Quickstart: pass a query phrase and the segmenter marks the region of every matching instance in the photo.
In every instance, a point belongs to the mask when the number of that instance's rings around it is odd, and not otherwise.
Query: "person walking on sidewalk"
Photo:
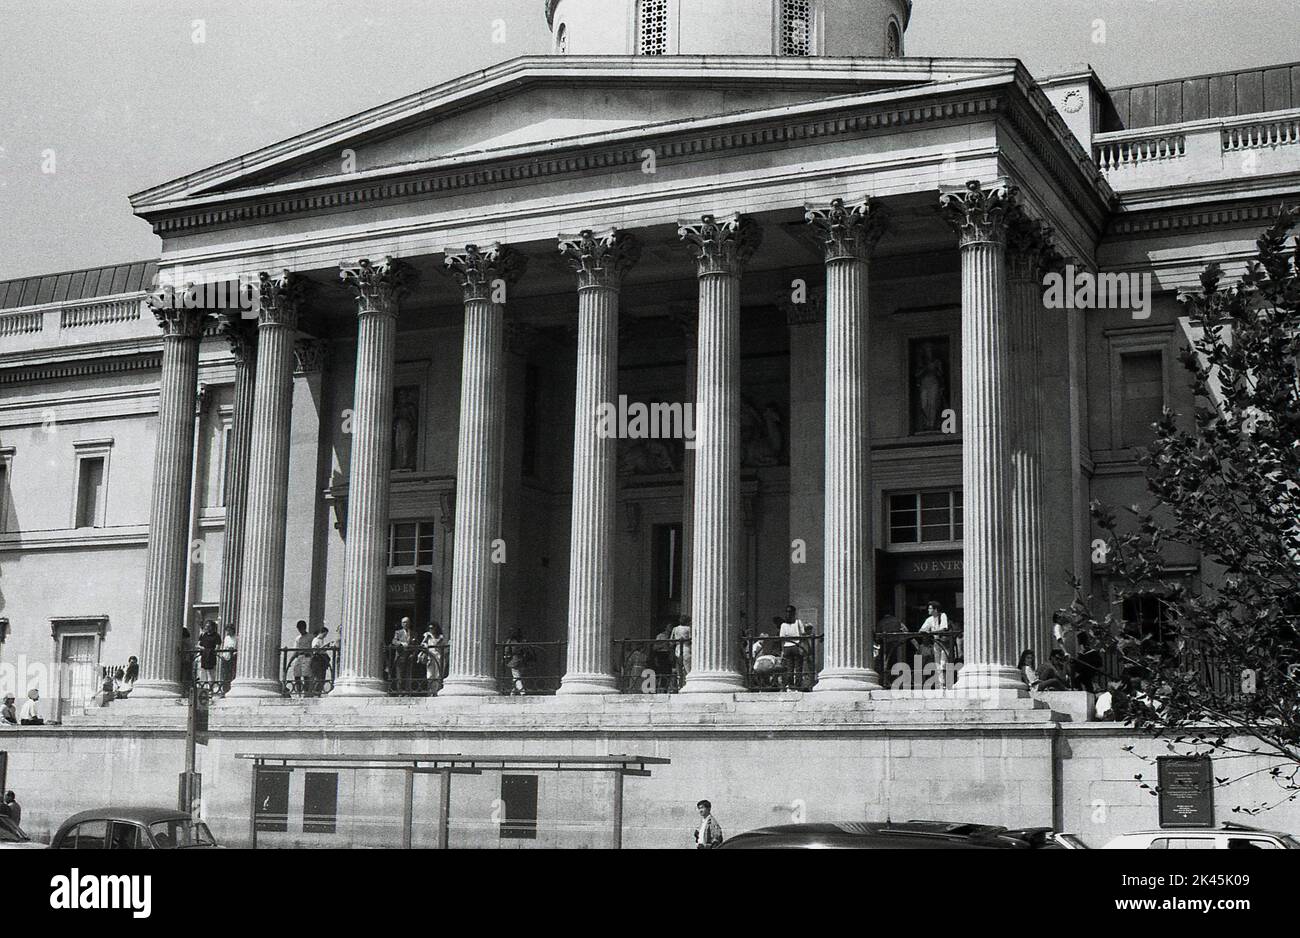
[[[711,803],[707,800],[700,800],[697,804],[697,810],[701,819],[701,823],[694,833],[695,840],[697,849],[713,849],[719,847],[723,841],[723,834],[720,825],[711,812]]]

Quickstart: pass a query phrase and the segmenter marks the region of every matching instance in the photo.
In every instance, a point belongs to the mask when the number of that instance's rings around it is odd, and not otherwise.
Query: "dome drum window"
[[[780,54],[784,56],[809,56],[813,55],[812,40],[812,0],[782,0],[780,12]]]
[[[638,53],[644,55],[666,55],[668,51],[668,0],[640,0],[638,7]]]

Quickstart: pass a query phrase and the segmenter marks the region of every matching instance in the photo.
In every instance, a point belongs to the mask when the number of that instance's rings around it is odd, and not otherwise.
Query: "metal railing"
[[[283,647],[279,649],[281,688],[286,697],[313,698],[322,696],[332,691],[338,670],[339,647],[336,643],[316,648]]]
[[[964,660],[963,632],[960,628],[937,632],[903,631],[874,633],[877,646],[876,669],[884,686],[894,690],[917,690],[950,687],[955,683],[956,674]]]
[[[1176,670],[1185,674],[1207,693],[1230,700],[1239,700],[1246,694],[1255,677],[1224,661],[1209,651],[1202,643],[1185,642],[1175,657],[1170,654],[1164,666],[1165,671]],[[1126,662],[1118,650],[1112,647],[1099,656],[1100,660],[1096,682],[1098,689],[1104,683],[1117,682],[1126,686],[1130,683],[1129,679],[1150,671],[1141,664],[1132,661]],[[1072,674],[1077,673],[1078,657],[1071,660]]]
[[[566,669],[568,641],[548,642],[524,641],[498,643],[495,647],[498,664],[498,689],[502,695],[551,695],[558,690]]]
[[[745,683],[748,689],[755,692],[792,690],[809,691],[815,685],[821,666],[824,635],[812,634],[799,637],[761,634],[757,636],[741,636],[741,658]]]
[[[237,650],[217,648],[211,651],[211,668],[203,668],[205,651],[200,648],[193,648],[183,657],[181,681],[183,689],[187,694],[191,686],[197,683],[201,700],[224,696],[234,679],[237,665]]]
[[[676,694],[683,684],[690,664],[690,639],[623,639],[614,641],[614,658],[620,694]]]
[[[396,645],[392,644],[385,646],[385,674],[390,696],[435,696],[440,690],[448,672],[449,660],[449,643],[444,640],[436,645],[426,646],[419,644]]]

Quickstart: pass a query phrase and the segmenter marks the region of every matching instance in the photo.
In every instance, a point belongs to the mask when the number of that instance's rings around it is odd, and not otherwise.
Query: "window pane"
[[[104,462],[102,458],[85,458],[80,461],[79,472],[77,516],[77,527],[95,527],[99,524]]]
[[[85,821],[77,827],[75,833],[75,849],[104,849],[105,845],[107,829],[107,821],[101,820]]]
[[[113,822],[110,841],[110,849],[121,850],[132,850],[142,848],[139,839],[140,829],[134,824],[126,822]]]
[[[417,525],[413,523],[394,524],[392,566],[399,567],[415,566],[415,560],[417,533]]]
[[[1164,401],[1163,372],[1163,354],[1158,351],[1126,354],[1121,357],[1121,365],[1123,386],[1121,446],[1142,445],[1150,441],[1154,434],[1150,426],[1161,418]]]
[[[436,524],[431,522],[424,522],[419,525],[419,547],[418,566],[432,566],[434,562]]]

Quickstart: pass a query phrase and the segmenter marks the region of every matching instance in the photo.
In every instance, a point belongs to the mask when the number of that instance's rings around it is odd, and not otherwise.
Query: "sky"
[[[516,56],[550,51],[550,36],[539,0],[0,0],[0,279],[158,256],[159,240],[130,210],[128,195],[387,101]],[[1018,57],[1040,77],[1091,63],[1106,84],[1114,85],[1300,60],[1296,39],[1295,0],[917,0],[905,47],[909,55]]]

